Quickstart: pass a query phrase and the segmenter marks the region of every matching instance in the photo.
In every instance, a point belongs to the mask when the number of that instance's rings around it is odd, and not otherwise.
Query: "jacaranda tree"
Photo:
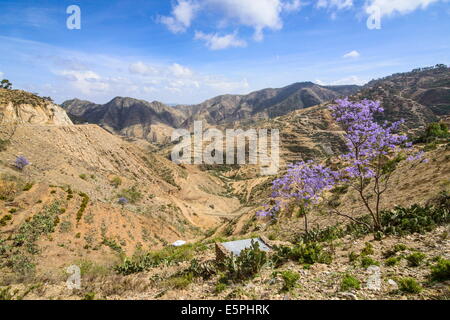
[[[274,215],[281,210],[287,208],[298,207],[305,216],[311,205],[317,203],[322,197],[324,192],[335,186],[343,185],[350,186],[357,191],[362,202],[372,220],[372,224],[365,223],[333,208],[333,212],[341,216],[347,217],[357,223],[364,224],[374,232],[382,231],[381,216],[381,199],[387,189],[391,175],[399,161],[406,159],[405,154],[410,151],[411,143],[406,143],[407,137],[403,134],[398,133],[403,120],[390,124],[386,122],[381,124],[375,121],[374,115],[384,111],[379,102],[365,100],[357,102],[352,102],[347,99],[339,100],[330,109],[334,118],[344,131],[348,152],[340,157],[340,169],[332,170],[314,162],[302,162],[294,166],[290,166],[286,175],[274,181],[272,198],[275,204],[257,213],[261,215]],[[409,157],[408,160],[418,160],[420,156]],[[307,221],[305,217],[305,228],[307,232]]]
[[[268,216],[275,217],[280,210],[294,207],[299,211],[299,215],[304,217],[306,233],[308,230],[308,222],[307,215],[310,208],[320,200],[324,191],[332,188],[338,178],[338,173],[320,164],[316,164],[312,161],[300,162],[294,165],[289,165],[287,172],[283,177],[274,181],[272,186],[273,192],[271,196],[275,203],[272,207],[266,206],[266,210],[260,211],[256,213],[260,216]]]

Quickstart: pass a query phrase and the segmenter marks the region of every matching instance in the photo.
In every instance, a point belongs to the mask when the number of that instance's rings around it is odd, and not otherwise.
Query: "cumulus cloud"
[[[352,51],[347,53],[343,55],[343,58],[347,58],[354,59],[360,57],[360,53],[358,51],[354,50]]]
[[[160,22],[166,25],[169,30],[174,33],[180,33],[186,31],[186,29],[190,27],[191,23],[194,18],[197,11],[199,7],[197,3],[189,0],[179,0],[173,8],[171,16],[160,16]]]
[[[316,4],[317,9],[318,8],[337,9],[339,10],[346,9],[353,7],[353,0],[318,0]]]
[[[300,0],[294,0],[290,2],[284,2],[282,5],[283,10],[288,12],[292,12],[300,10],[303,4],[302,3]]]
[[[301,8],[302,4],[301,0],[196,0],[178,0],[174,3],[171,16],[160,16],[160,22],[166,25],[172,32],[176,33],[185,32],[190,26],[199,11],[204,10],[217,15],[221,25],[238,25],[252,28],[254,31],[253,39],[260,42],[263,38],[265,29],[274,30],[280,30],[283,25],[281,15],[282,12],[290,12],[297,11]],[[233,38],[233,34],[220,37],[213,34],[210,41],[205,41],[210,48],[217,47],[212,43],[218,43],[229,42],[234,44],[227,47],[242,46],[242,43]],[[219,47],[224,45],[217,44]]]
[[[225,49],[231,47],[244,47],[248,44],[246,42],[237,38],[237,33],[228,34],[220,37],[217,33],[211,34],[206,34],[202,32],[195,32],[195,40],[202,40],[206,42],[207,47],[213,50],[220,50]]]
[[[396,13],[403,14],[411,13],[417,9],[426,9],[430,5],[442,1],[446,2],[449,0],[367,0],[365,5],[367,14],[371,14],[376,9],[380,10],[381,16],[386,15],[388,16]]]
[[[109,89],[109,85],[101,76],[94,72],[90,70],[83,71],[69,70],[63,70],[56,73],[62,76],[67,80],[73,83],[76,88],[80,90],[84,94],[88,94],[93,91],[97,91],[101,92]]]
[[[364,79],[362,79],[357,76],[353,75],[354,76],[351,76],[336,80],[328,82],[326,82],[319,80],[315,80],[315,84],[316,83],[323,86],[338,85],[363,85],[367,83],[368,81]]]
[[[129,65],[129,69],[130,73],[134,74],[147,75],[154,75],[158,74],[158,70],[155,67],[148,64],[143,63],[142,61],[138,61]]]
[[[188,77],[192,75],[193,74],[192,70],[179,64],[175,63],[169,67],[169,69],[174,76],[179,77]]]

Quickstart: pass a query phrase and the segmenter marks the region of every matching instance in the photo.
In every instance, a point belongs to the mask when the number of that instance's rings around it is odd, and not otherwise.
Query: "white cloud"
[[[354,59],[360,57],[360,53],[358,51],[354,50],[352,51],[347,53],[343,55],[343,58],[347,58]]]
[[[336,80],[328,82],[325,82],[318,79],[314,81],[316,83],[323,86],[338,85],[363,85],[367,83],[368,81],[364,79],[358,78],[360,77],[353,75],[355,76],[351,76]]]
[[[283,25],[281,17],[281,12],[290,12],[297,11],[301,8],[302,4],[301,0],[201,0],[177,0],[173,7],[171,16],[163,16],[159,18],[159,21],[167,26],[169,30],[175,33],[185,32],[191,26],[192,22],[200,10],[206,11],[211,14],[212,13],[218,16],[219,25],[238,25],[252,28],[254,31],[253,39],[260,42],[264,37],[264,29],[276,30],[280,30]]]
[[[237,23],[237,24],[250,27],[254,29],[254,39],[260,42],[263,38],[263,29],[280,30],[282,27],[282,21],[280,15],[284,3],[279,0],[260,0],[256,1],[252,0],[205,0],[202,2],[206,3],[207,7],[221,13],[225,19],[231,23]]]
[[[366,0],[366,12],[369,14],[373,13],[374,9],[378,9],[381,11],[381,15],[391,15],[397,13],[402,14],[406,14],[414,11],[417,9],[425,9],[431,4],[436,3],[440,1],[449,1],[447,0]]]
[[[186,29],[190,27],[191,23],[195,16],[196,12],[199,8],[197,3],[189,0],[178,0],[177,4],[173,8],[172,12],[172,16],[160,16],[160,22],[166,25],[171,32],[176,33],[180,33],[186,31]]]
[[[302,3],[300,0],[293,0],[290,2],[284,2],[282,5],[283,10],[288,12],[292,12],[300,10],[303,4]]]
[[[316,6],[318,8],[336,9],[340,10],[343,9],[347,9],[353,7],[353,0],[318,0]]]
[[[3,79],[4,73],[0,71],[0,78]]]
[[[179,64],[175,63],[169,67],[169,69],[174,76],[177,77],[188,77],[193,75],[193,74],[192,70]]]
[[[89,70],[85,71],[67,70],[57,71],[56,73],[64,77],[67,81],[73,82],[74,86],[78,89],[84,94],[88,94],[93,91],[97,91],[101,92],[105,91],[109,89],[109,84],[105,80],[101,78],[101,76],[94,72]]]
[[[205,41],[207,46],[212,50],[220,50],[225,49],[231,47],[244,47],[248,44],[246,42],[237,38],[237,33],[228,34],[220,37],[217,33],[213,34],[206,34],[202,32],[195,32],[195,40],[201,40]]]
[[[150,75],[154,75],[158,74],[158,70],[155,67],[148,64],[143,63],[142,61],[140,61],[130,64],[129,69],[129,71],[133,74]]]

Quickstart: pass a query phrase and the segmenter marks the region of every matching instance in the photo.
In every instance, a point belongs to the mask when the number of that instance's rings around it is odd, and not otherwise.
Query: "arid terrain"
[[[268,89],[241,96],[219,96],[198,105],[169,107],[161,103],[118,97],[104,105],[73,99],[58,106],[49,100],[21,90],[0,89],[0,299],[352,299],[450,299],[450,217],[450,148],[448,132],[439,136],[429,135],[431,123],[447,129],[450,124],[450,68],[438,66],[395,75],[369,82],[366,86],[321,86],[310,83],[299,83],[280,89]],[[311,159],[334,164],[346,148],[343,130],[334,120],[328,107],[338,98],[347,96],[352,100],[372,99],[381,101],[385,111],[378,121],[405,119],[404,131],[414,143],[414,151],[424,151],[424,161],[399,160],[391,176],[389,187],[380,204],[386,216],[400,216],[399,231],[388,233],[380,239],[351,225],[351,220],[333,214],[333,209],[347,212],[351,218],[362,218],[365,210],[355,190],[333,188],[310,213],[309,224],[315,241],[305,241],[304,219],[289,211],[275,220],[255,216],[269,198],[274,176],[261,176],[256,165],[177,165],[168,159],[172,146],[170,135],[175,128],[191,128],[194,121],[202,120],[206,127],[280,129],[282,176],[288,163]],[[219,261],[216,256],[216,243],[257,237],[265,238],[275,250],[260,257],[257,250],[248,252],[241,262]],[[81,268],[81,288],[70,290],[66,284],[71,264]],[[255,260],[259,261],[251,277],[242,277],[240,268],[227,263],[242,263],[243,270]],[[18,157],[25,157],[29,163],[21,169],[14,164]],[[380,272],[378,288],[369,282],[375,272]],[[185,245],[178,247],[171,246],[177,240],[187,241]]]

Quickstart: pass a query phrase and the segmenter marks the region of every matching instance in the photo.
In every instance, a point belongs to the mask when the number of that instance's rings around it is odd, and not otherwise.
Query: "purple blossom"
[[[403,120],[389,124],[385,122],[381,125],[374,120],[374,114],[379,113],[384,111],[379,102],[367,100],[359,102],[352,102],[347,99],[336,100],[337,105],[330,107],[333,115],[336,120],[341,126],[345,132],[345,137],[347,141],[348,153],[342,156],[343,160],[347,162],[348,166],[345,170],[350,177],[374,178],[377,174],[377,163],[383,158],[399,151],[403,148],[407,148],[411,146],[406,141],[408,136],[397,133],[400,127],[404,122]]]
[[[125,205],[129,202],[127,198],[123,197],[121,197],[118,199],[118,203],[121,205]]]
[[[23,156],[17,156],[14,163],[14,166],[19,169],[22,170],[31,163]]]
[[[409,161],[423,160],[422,159],[425,153],[424,151],[421,151],[417,153],[409,156],[407,159]]]
[[[300,162],[296,164],[288,166],[287,173],[282,177],[274,181],[272,187],[272,195],[274,206],[265,205],[265,209],[257,212],[257,216],[269,216],[273,217],[281,210],[293,203],[305,209],[319,201],[324,191],[331,189],[339,177],[339,174],[319,164],[315,164],[311,161],[306,162]]]

